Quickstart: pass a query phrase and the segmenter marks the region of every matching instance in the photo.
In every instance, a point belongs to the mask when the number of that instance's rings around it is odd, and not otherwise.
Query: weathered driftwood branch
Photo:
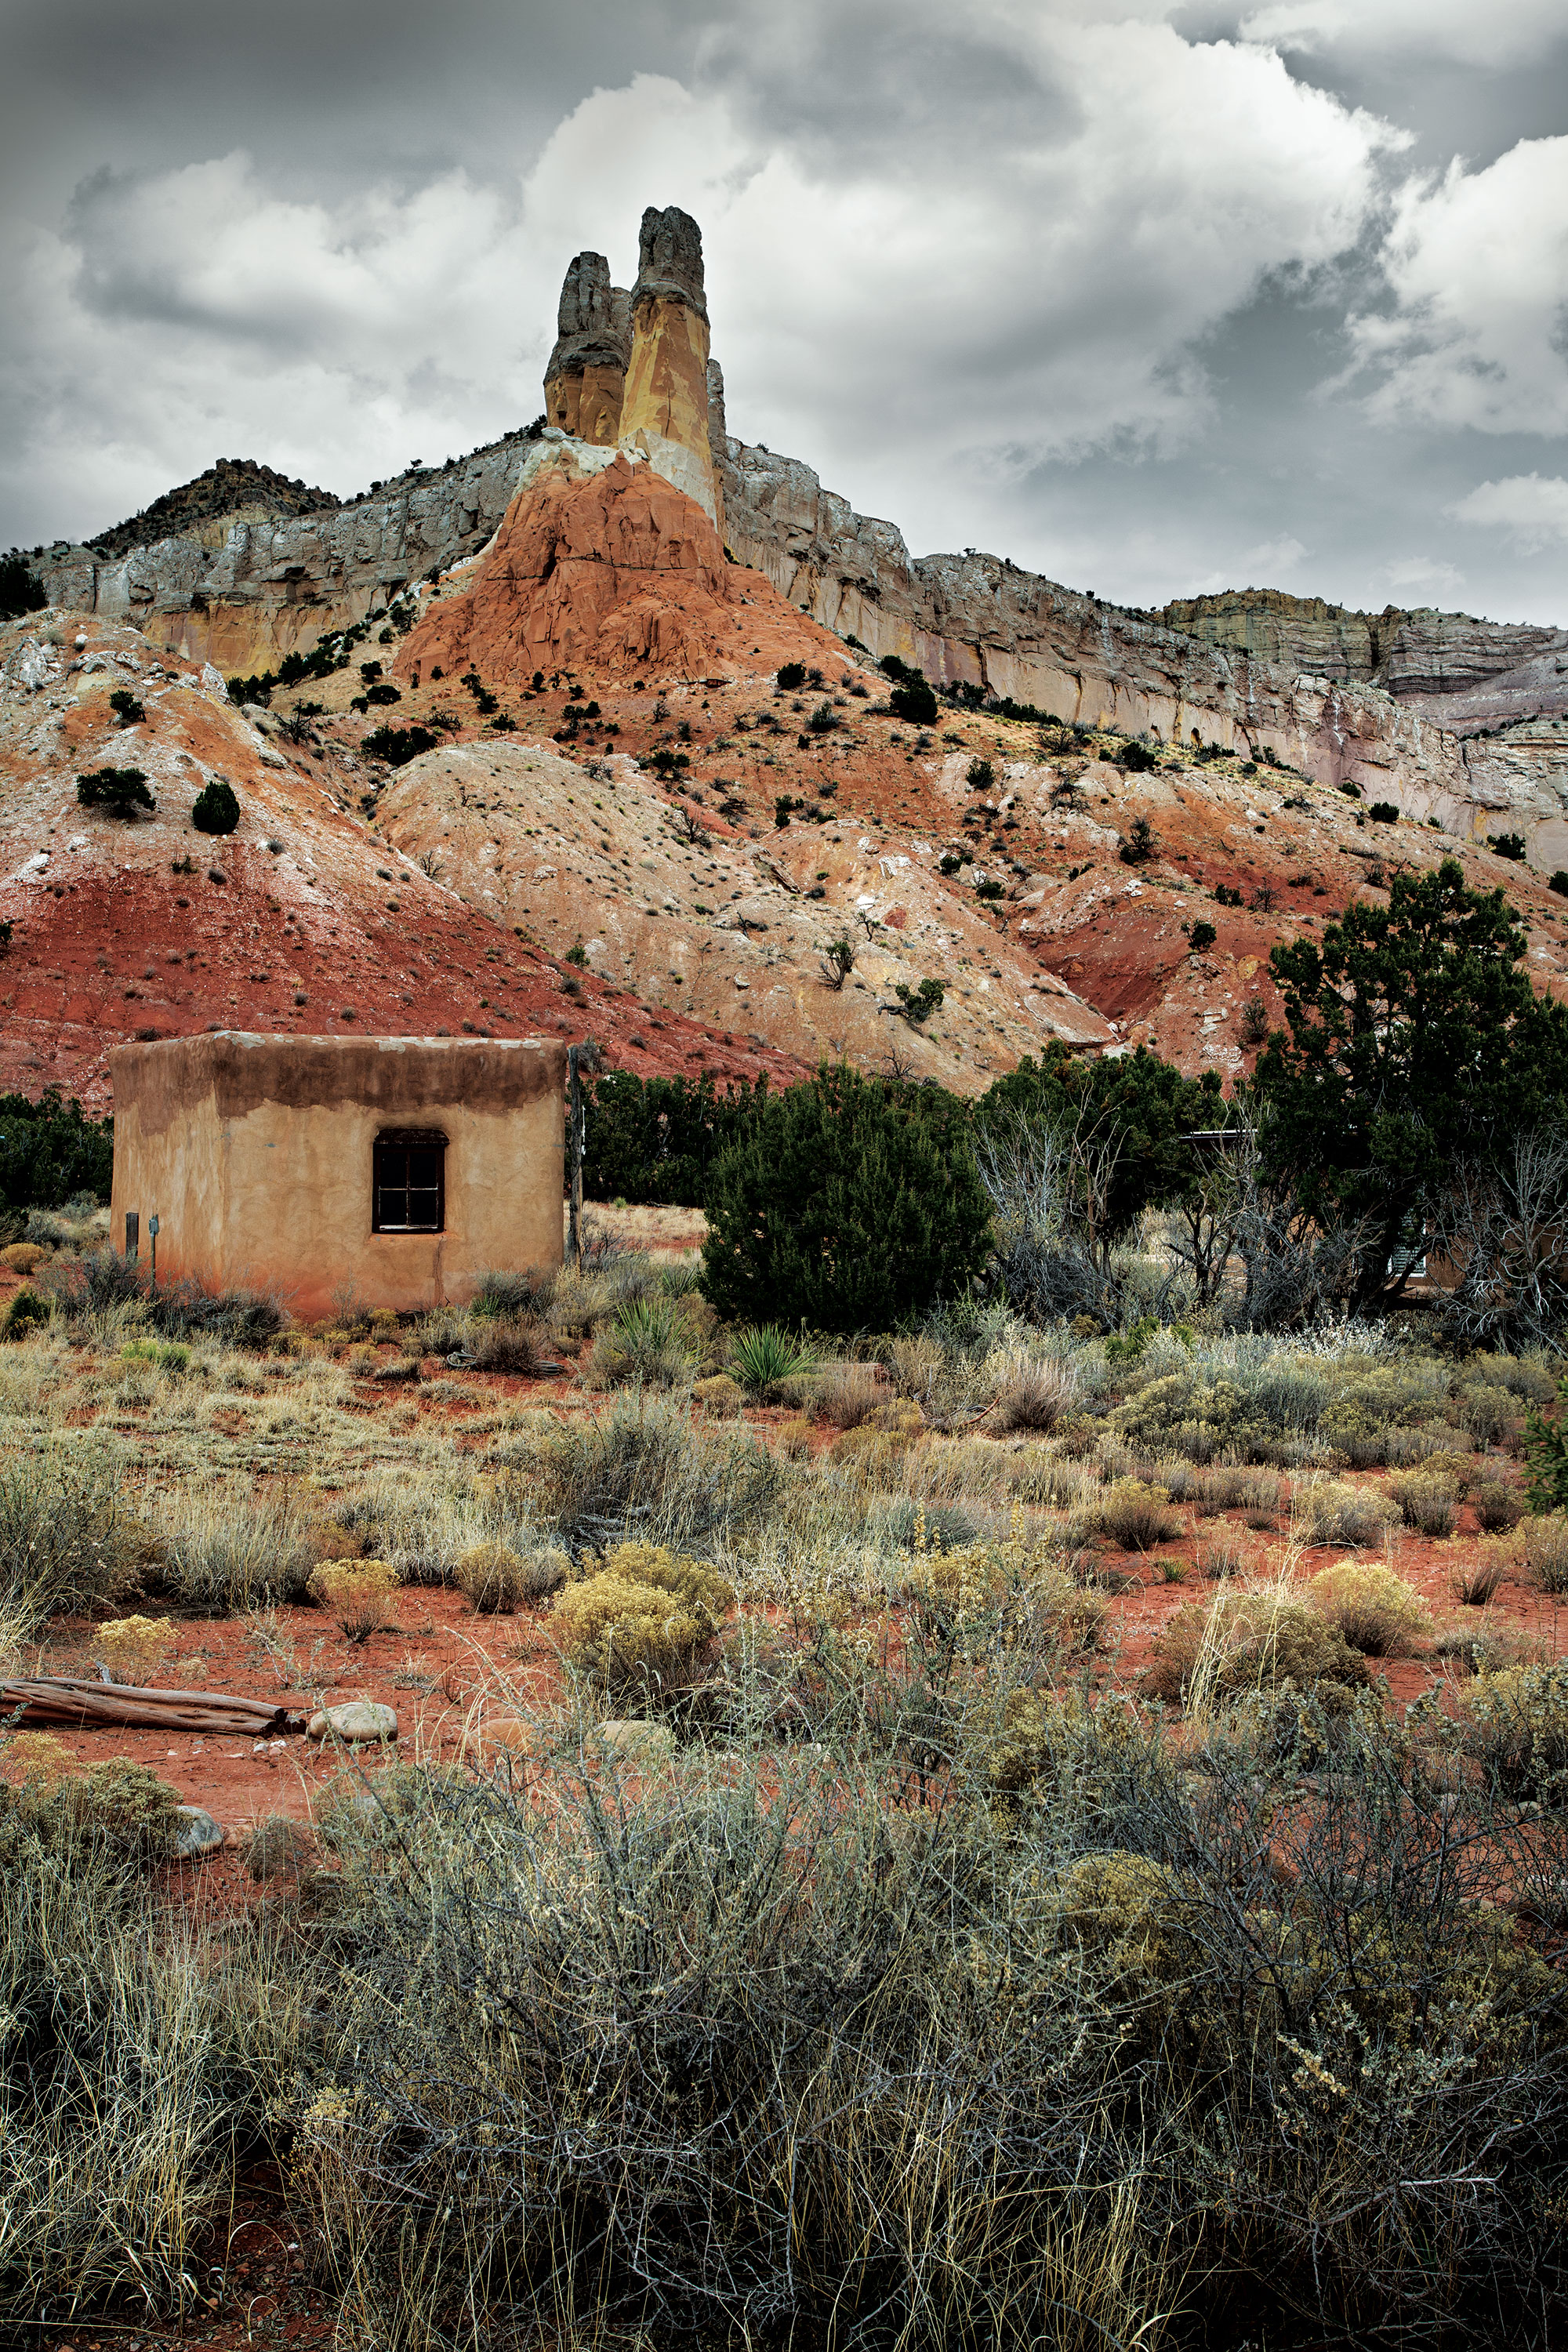
[[[18,1715],[22,1725],[65,1724],[156,1728],[254,1738],[304,1728],[304,1717],[279,1703],[198,1692],[159,1690],[67,1677],[0,1681],[0,1716]]]

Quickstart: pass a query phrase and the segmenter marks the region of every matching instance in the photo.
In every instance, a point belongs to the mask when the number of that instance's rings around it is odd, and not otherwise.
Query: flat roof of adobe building
[[[112,1049],[107,1059],[116,1098],[136,1101],[144,1125],[211,1095],[220,1118],[241,1118],[267,1104],[297,1109],[341,1107],[370,1108],[387,1118],[448,1108],[502,1111],[522,1108],[564,1091],[567,1046],[554,1040],[393,1036],[327,1036],[211,1031]]]

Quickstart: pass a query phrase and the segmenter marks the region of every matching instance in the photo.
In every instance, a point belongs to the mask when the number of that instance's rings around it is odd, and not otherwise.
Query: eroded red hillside
[[[594,1034],[620,1064],[643,1070],[796,1071],[787,1059],[666,1014],[657,1031],[636,997],[557,962],[373,835],[358,805],[366,782],[350,742],[268,740],[232,704],[217,675],[162,656],[132,628],[49,614],[0,630],[1,915],[13,928],[0,960],[0,1086],[36,1093],[51,1083],[107,1107],[106,1050],[122,1040],[217,1027],[316,1034]],[[141,769],[157,806],[130,823],[78,804],[78,778],[107,765]],[[192,826],[195,798],[215,775],[231,783],[243,813],[236,834],[215,840]],[[145,717],[124,727],[109,699],[120,688],[140,699]]]

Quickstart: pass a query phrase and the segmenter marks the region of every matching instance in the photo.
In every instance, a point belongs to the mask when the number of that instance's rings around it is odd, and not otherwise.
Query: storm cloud
[[[92,0],[19,0],[8,28],[0,542],[89,534],[222,457],[251,456],[345,495],[418,457],[435,463],[536,415],[562,268],[585,244],[629,283],[642,205],[679,202],[700,219],[731,429],[805,459],[862,509],[896,520],[918,551],[973,544],[1133,604],[1210,587],[1272,584],[1362,604],[1439,601],[1507,618],[1567,619],[1568,168],[1561,9],[1517,0],[1480,12],[1436,0],[1287,0],[1254,10],[1085,0],[883,0],[560,9],[458,0],[447,8],[282,4],[265,18],[202,26],[162,0],[128,16]]]

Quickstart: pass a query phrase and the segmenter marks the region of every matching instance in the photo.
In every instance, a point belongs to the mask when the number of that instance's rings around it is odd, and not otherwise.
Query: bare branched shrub
[[[1454,1337],[1471,1345],[1541,1346],[1553,1344],[1568,1318],[1568,1138],[1558,1129],[1537,1128],[1521,1132],[1503,1153],[1457,1164],[1444,1191],[1427,1205],[1428,1244],[1440,1249],[1458,1271],[1458,1281],[1442,1303],[1445,1324]]]

